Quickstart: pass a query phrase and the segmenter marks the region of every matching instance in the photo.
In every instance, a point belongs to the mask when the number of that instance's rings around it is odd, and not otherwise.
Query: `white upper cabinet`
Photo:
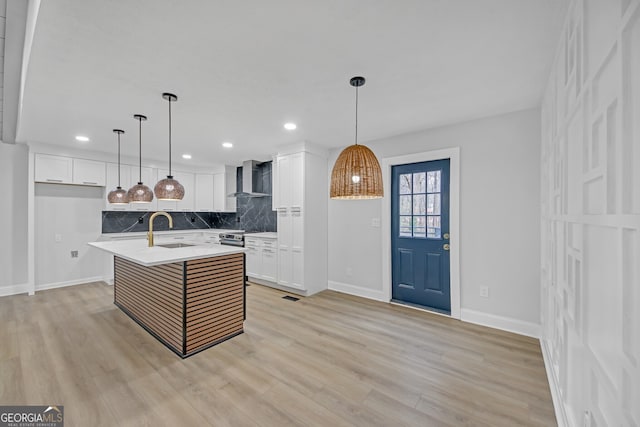
[[[193,173],[173,171],[174,179],[178,180],[184,187],[185,191],[183,199],[176,202],[177,206],[176,205],[177,210],[182,211],[194,211],[195,207],[195,196],[196,192],[195,185],[195,176]]]
[[[214,176],[214,211],[219,212],[236,212],[236,197],[229,197],[229,194],[236,193],[236,168],[232,166],[225,166],[225,172],[216,174]]]
[[[34,179],[36,182],[70,184],[94,186],[105,186],[106,182],[106,167],[105,162],[81,159],[36,153],[35,156],[35,175]]]
[[[105,186],[106,180],[106,168],[104,162],[80,159],[73,159],[73,183],[81,185],[101,186]]]
[[[66,157],[41,154],[35,154],[35,182],[43,182],[69,184],[73,183],[73,159]]]
[[[278,156],[276,168],[277,169],[276,178],[274,181],[273,190],[274,195],[272,200],[276,209],[290,207],[291,203],[292,182],[291,181],[292,176],[291,173],[291,155],[285,155],[283,156]]]
[[[214,176],[211,174],[195,174],[195,211],[202,212],[213,211],[214,207]]]

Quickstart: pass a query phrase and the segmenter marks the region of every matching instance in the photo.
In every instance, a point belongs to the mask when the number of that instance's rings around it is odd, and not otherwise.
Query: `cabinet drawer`
[[[272,239],[264,239],[262,243],[263,247],[266,248],[276,248],[277,246],[277,241]]]
[[[248,247],[257,247],[261,246],[261,242],[260,239],[252,238],[245,238],[245,246]]]

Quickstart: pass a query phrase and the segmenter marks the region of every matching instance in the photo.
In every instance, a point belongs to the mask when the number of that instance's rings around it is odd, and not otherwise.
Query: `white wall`
[[[101,212],[104,206],[104,188],[69,185],[43,184],[35,184],[35,284],[36,290],[77,283],[83,283],[104,278],[110,276],[110,272],[105,269],[109,255],[87,245],[88,242],[96,241],[101,234]],[[78,251],[78,257],[72,259],[70,251]],[[56,242],[56,235],[61,239]]]
[[[28,151],[26,146],[19,144],[15,145],[0,142],[0,181],[5,187],[2,210],[0,208],[0,272],[0,296],[14,293],[25,292],[28,278],[27,271],[27,217]]]
[[[460,229],[461,293],[462,319],[467,314],[498,316],[517,329],[519,323],[526,322],[531,332],[539,322],[539,224],[539,183],[540,127],[539,110],[533,109],[386,139],[366,144],[375,152],[379,159],[452,147],[460,147],[461,159]],[[381,218],[382,201],[378,200],[368,201],[347,201],[329,200],[329,284],[331,288],[373,298],[382,296],[382,263],[381,229],[371,226],[372,218]],[[490,286],[490,298],[480,298],[479,286]],[[334,149],[329,162],[330,171],[340,151]],[[485,319],[488,324],[497,319],[490,316]]]
[[[640,144],[640,6],[637,0],[573,0],[571,5],[545,95],[542,110],[542,296],[543,348],[560,425],[581,425],[640,426]]]

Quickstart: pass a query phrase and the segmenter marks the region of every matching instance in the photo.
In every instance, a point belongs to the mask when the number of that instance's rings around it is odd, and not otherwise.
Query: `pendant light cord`
[[[172,152],[171,146],[172,140],[172,125],[171,104],[172,100],[170,96],[168,100],[169,102],[169,177],[173,176],[172,175],[172,166],[171,162]]]
[[[139,122],[139,184],[142,184],[141,173],[141,152],[142,154],[141,147],[141,129],[142,117],[140,117],[138,118]]]
[[[356,86],[356,94],[355,113],[355,145],[359,144],[358,143],[358,88],[360,87]]]
[[[120,133],[118,133],[118,188],[121,188],[121,184],[120,167],[120,158],[121,160],[120,151]]]

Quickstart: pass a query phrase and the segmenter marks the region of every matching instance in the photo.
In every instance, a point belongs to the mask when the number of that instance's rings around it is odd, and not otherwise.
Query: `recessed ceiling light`
[[[234,145],[230,142],[223,142],[222,145],[224,148],[232,148],[233,146]]]
[[[190,159],[193,157],[189,154],[183,154],[182,157],[184,159]]]
[[[76,140],[80,142],[87,142],[91,140],[88,137],[79,135],[75,137]]]
[[[297,127],[298,126],[294,123],[289,122],[284,124],[284,128],[288,130],[295,130]]]

